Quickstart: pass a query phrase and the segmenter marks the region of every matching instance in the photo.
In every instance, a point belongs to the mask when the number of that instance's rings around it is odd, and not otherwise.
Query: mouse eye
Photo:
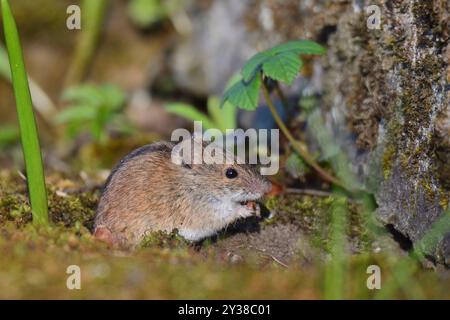
[[[237,177],[238,176],[238,172],[233,168],[228,168],[225,173],[226,177],[230,179],[233,179]]]

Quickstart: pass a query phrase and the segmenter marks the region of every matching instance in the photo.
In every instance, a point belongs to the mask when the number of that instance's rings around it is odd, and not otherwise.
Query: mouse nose
[[[272,183],[268,180],[262,180],[264,181],[258,180],[260,181],[255,181],[254,185],[255,187],[255,191],[263,195],[267,194],[273,187]]]
[[[269,186],[268,190],[265,193],[266,196],[274,196],[278,195],[282,193],[282,187],[279,185],[275,183],[269,181],[270,188]]]

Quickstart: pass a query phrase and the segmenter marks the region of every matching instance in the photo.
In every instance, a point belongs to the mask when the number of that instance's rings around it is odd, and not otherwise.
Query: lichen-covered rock
[[[450,68],[449,19],[450,3],[444,0],[424,1],[411,0],[375,1],[356,0],[350,1],[245,0],[230,9],[219,1],[214,1],[204,13],[204,19],[196,20],[198,30],[202,30],[198,48],[217,48],[218,43],[228,68],[235,71],[250,53],[249,47],[263,49],[280,42],[298,38],[310,38],[328,46],[328,56],[307,65],[304,74],[312,79],[307,88],[323,95],[322,111],[327,127],[332,129],[335,137],[351,160],[352,168],[368,191],[373,192],[379,205],[378,216],[414,242],[419,241],[436,221],[449,209],[450,187],[450,121],[449,92]],[[206,92],[215,91],[226,82],[228,74],[209,67],[200,67],[201,88]],[[427,248],[428,255],[438,262],[449,264],[450,234],[439,245]],[[381,20],[380,29],[369,29],[367,8],[371,5],[378,6]],[[211,59],[213,52],[198,50],[190,53],[207,66],[216,65]],[[231,22],[228,29],[214,24],[215,18],[224,15]]]
[[[330,36],[328,62],[324,74],[327,106],[331,113],[341,113],[346,115],[344,123],[336,124],[340,126],[347,125],[348,131],[356,136],[356,149],[367,157],[353,158],[355,164],[361,168],[364,176],[373,178],[371,184],[366,186],[377,196],[379,218],[392,226],[414,242],[419,241],[448,208],[450,194],[449,183],[450,138],[448,134],[449,108],[448,75],[448,47],[449,34],[448,17],[450,3],[442,1],[373,1],[369,4],[377,4],[381,11],[381,30],[372,30],[366,27],[365,3],[361,1],[349,7],[339,20],[336,33]],[[439,262],[449,263],[444,248],[449,246],[444,240],[436,247],[426,248],[427,253]]]

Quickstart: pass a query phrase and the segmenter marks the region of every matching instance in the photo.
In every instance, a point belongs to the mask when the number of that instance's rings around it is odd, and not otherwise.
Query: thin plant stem
[[[106,9],[109,2],[108,0],[84,0],[82,3],[82,27],[80,37],[76,49],[74,57],[68,71],[66,79],[66,85],[73,85],[78,83],[83,80],[96,49],[99,36],[101,32]]]
[[[325,286],[324,291],[324,297],[328,300],[332,300],[343,299],[345,296],[345,281],[348,270],[346,255],[346,230],[348,222],[347,215],[348,213],[346,199],[345,197],[341,197],[333,203],[331,211],[331,223],[330,246],[331,260],[327,263],[324,276],[324,282]]]
[[[297,141],[292,135],[289,130],[284,123],[278,113],[270,97],[269,91],[263,81],[262,89],[265,99],[274,118],[276,122],[280,129],[286,137],[296,151],[302,156],[306,163],[316,170],[323,179],[346,190],[348,189],[336,178],[327,172],[315,161],[306,148]]]
[[[308,189],[303,189],[287,188],[285,191],[286,193],[291,194],[305,195],[309,196],[322,197],[329,197],[335,195],[331,192],[328,192],[320,190]]]
[[[328,197],[335,196],[336,194],[332,192],[322,191],[323,190],[307,189],[286,188],[285,191],[286,194],[302,195],[316,197]],[[358,201],[350,198],[346,198],[349,203],[355,204],[359,203]]]

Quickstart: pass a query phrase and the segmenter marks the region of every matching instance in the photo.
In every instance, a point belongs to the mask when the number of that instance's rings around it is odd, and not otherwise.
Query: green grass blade
[[[210,97],[208,100],[208,106],[207,104],[208,113],[214,122],[216,127],[224,133],[227,129],[235,129],[237,125],[237,108],[229,103],[225,103],[223,107],[220,106],[221,102],[219,98],[215,97]]]
[[[41,153],[36,124],[32,107],[32,103],[25,66],[17,29],[9,4],[7,0],[1,0],[2,17],[7,49],[10,63],[12,80],[16,102],[18,117],[27,176],[28,187],[33,216],[33,222],[39,224],[48,224],[48,213],[47,198]]]
[[[347,220],[346,199],[341,197],[336,200],[333,205],[331,215],[331,237],[330,241],[331,251],[331,261],[328,262],[325,272],[325,291],[324,298],[330,300],[337,300],[344,299],[345,295],[345,280],[347,267],[346,264],[347,257],[346,256],[346,238]]]
[[[214,123],[217,129],[222,130],[220,131],[225,132],[226,128],[226,124],[225,123],[226,119],[222,118],[225,116],[222,113],[222,109],[220,105],[220,99],[219,99],[215,97],[209,97],[207,103],[207,108],[208,114],[211,119]]]
[[[171,103],[166,106],[166,110],[170,113],[175,114],[189,120],[196,121],[201,121],[202,123],[203,129],[211,129],[216,127],[214,122],[206,115],[198,110],[193,106],[183,103]]]

